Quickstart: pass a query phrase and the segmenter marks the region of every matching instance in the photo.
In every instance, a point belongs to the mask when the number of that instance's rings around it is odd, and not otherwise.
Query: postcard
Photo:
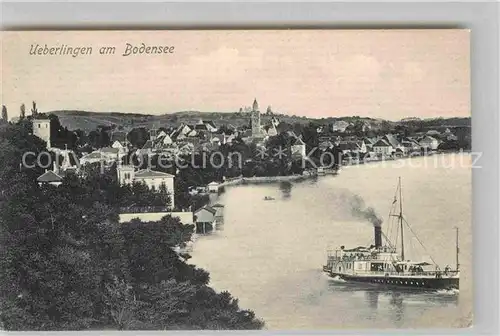
[[[2,31],[0,155],[1,210],[1,327],[6,330],[305,330],[412,328],[466,328],[473,324],[471,192],[471,172],[476,160],[471,151],[470,64],[470,31],[461,29],[353,30],[331,29],[286,29],[278,30],[39,31]]]

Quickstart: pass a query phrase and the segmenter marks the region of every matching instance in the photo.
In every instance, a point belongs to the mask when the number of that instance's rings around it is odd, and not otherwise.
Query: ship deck
[[[426,272],[385,272],[365,271],[367,272],[360,271],[356,271],[351,273],[342,272],[342,273],[335,272],[336,274],[340,274],[348,276],[367,277],[393,278],[407,278],[409,279],[414,278],[425,278],[429,279],[438,278],[458,278],[460,273],[456,271],[440,272],[436,272],[432,271]]]

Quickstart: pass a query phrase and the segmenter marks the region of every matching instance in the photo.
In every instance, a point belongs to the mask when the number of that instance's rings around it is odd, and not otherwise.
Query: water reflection
[[[280,182],[279,187],[279,188],[282,193],[283,198],[286,199],[291,197],[292,183],[288,181],[287,181]]]
[[[379,311],[385,311],[392,321],[395,326],[401,326],[405,319],[406,309],[413,313],[417,307],[420,312],[432,306],[458,306],[458,291],[426,291],[402,288],[381,289],[372,285],[342,282],[337,280],[330,280],[328,284],[328,291],[336,296],[362,294],[367,307],[369,310],[367,318],[373,318]],[[410,305],[412,309],[409,309]]]

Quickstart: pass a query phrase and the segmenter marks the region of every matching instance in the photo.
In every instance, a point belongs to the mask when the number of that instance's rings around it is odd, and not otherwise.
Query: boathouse
[[[211,207],[216,210],[215,219],[215,229],[218,230],[223,230],[224,218],[224,205],[223,205],[219,203],[212,205]]]
[[[194,217],[196,228],[196,233],[200,234],[204,234],[212,232],[215,228],[216,224],[216,218],[217,210],[207,205],[194,212]]]

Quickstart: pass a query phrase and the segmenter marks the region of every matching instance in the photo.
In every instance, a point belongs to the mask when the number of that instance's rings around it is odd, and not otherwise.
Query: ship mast
[[[404,254],[404,242],[403,223],[403,213],[402,196],[402,192],[401,177],[399,177],[399,197],[400,211],[399,215],[401,234],[401,258],[404,262],[405,257]]]

